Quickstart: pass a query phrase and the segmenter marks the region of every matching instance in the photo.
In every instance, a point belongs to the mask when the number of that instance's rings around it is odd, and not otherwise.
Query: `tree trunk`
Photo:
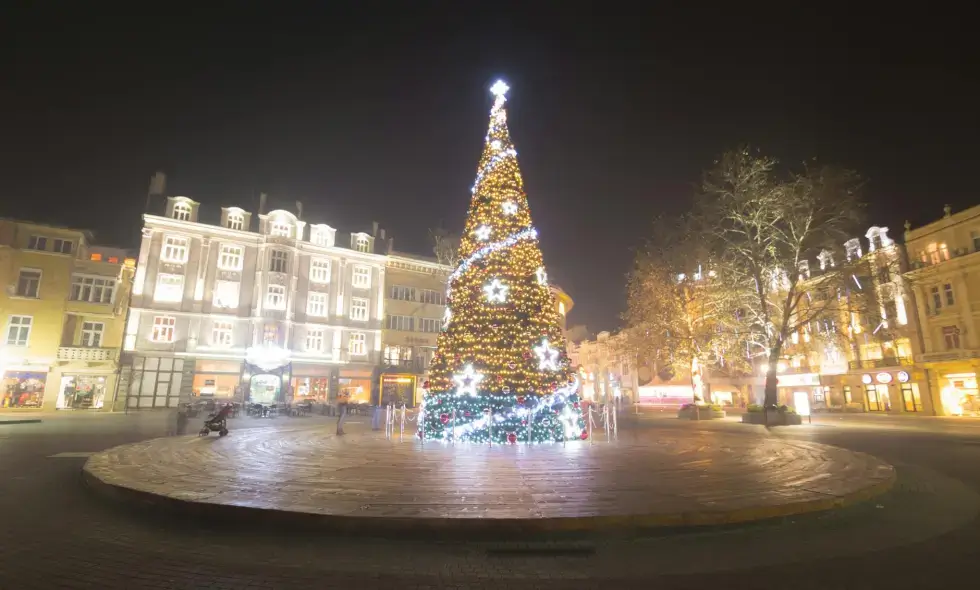
[[[778,405],[778,376],[777,378],[778,364],[781,348],[773,348],[769,357],[769,363],[766,375],[764,405],[765,409],[774,408]]]

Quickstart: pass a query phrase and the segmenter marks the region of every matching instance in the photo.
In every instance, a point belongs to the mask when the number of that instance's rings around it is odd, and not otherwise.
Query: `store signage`
[[[881,372],[876,375],[876,380],[880,383],[886,384],[892,382],[892,374],[885,372]]]
[[[868,385],[866,384],[871,384],[873,381],[872,376],[868,374],[864,374],[861,378],[862,383]]]
[[[820,386],[820,375],[815,373],[811,373],[809,374],[799,374],[781,375],[777,376],[778,384],[779,387]]]
[[[897,378],[899,382],[903,383],[907,383],[909,381],[910,377],[908,372],[904,371],[899,371],[897,374]]]

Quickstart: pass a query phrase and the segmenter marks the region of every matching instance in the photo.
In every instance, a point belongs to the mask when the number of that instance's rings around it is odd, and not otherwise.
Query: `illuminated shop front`
[[[345,370],[340,373],[338,384],[338,388],[341,399],[346,399],[349,404],[371,404],[372,373],[369,371],[363,371]]]
[[[939,378],[940,384],[940,396],[944,411],[947,415],[956,416],[980,416],[980,393],[977,386],[976,372],[954,373],[940,374]]]
[[[107,375],[66,375],[61,377],[58,398],[56,404],[56,409],[70,409],[74,410],[93,409],[101,409],[105,402]]]
[[[860,378],[863,400],[855,399],[854,401],[863,401],[866,411],[873,412],[932,413],[927,401],[927,397],[924,393],[924,376],[915,371],[897,370],[862,374]],[[854,398],[853,392],[853,388],[850,393]]]
[[[678,406],[689,403],[692,403],[694,395],[693,388],[689,385],[647,385],[638,387],[638,395],[639,403],[644,404],[668,406]]]
[[[245,390],[246,401],[250,403],[265,404],[276,404],[286,402],[291,398],[290,389],[291,364],[289,351],[275,346],[250,347],[246,352],[246,359],[244,363],[241,381]]]
[[[0,404],[5,408],[40,408],[43,402],[47,373],[36,371],[24,371],[8,370],[3,372],[1,385],[2,397]]]
[[[825,406],[828,388],[822,384],[820,374],[814,373],[797,373],[797,374],[777,375],[777,383],[778,401],[780,405],[785,405],[796,408],[798,400],[802,399],[801,395],[807,398],[808,404],[818,407]]]
[[[195,371],[192,383],[193,395],[206,398],[229,399],[235,398],[239,391],[239,385],[242,372],[242,364],[236,361],[214,360],[198,360],[195,365]]]

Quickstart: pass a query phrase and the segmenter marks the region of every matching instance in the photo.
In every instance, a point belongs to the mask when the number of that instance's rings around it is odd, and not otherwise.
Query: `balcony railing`
[[[879,359],[867,359],[856,361],[849,361],[849,367],[851,370],[866,369],[873,369],[903,366],[909,366],[913,364],[913,359],[910,357],[888,357]]]
[[[946,361],[969,360],[980,358],[980,350],[961,349],[955,350],[919,354],[916,358],[921,362],[933,362]]]
[[[413,359],[406,359],[390,360],[384,360],[383,363],[385,366],[411,372],[422,373],[425,371],[425,367],[423,363],[423,359],[417,358]]]
[[[59,347],[57,357],[61,361],[117,361],[118,349],[114,348],[80,347]]]

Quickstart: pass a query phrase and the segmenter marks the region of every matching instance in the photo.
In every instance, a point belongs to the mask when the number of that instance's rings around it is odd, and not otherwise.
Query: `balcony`
[[[425,367],[421,358],[416,358],[412,359],[385,360],[383,363],[385,367],[393,369],[421,374],[425,372]]]
[[[62,361],[75,361],[98,362],[116,361],[118,356],[118,349],[114,348],[80,347],[59,347],[57,355],[57,360]]]
[[[927,363],[931,362],[954,361],[961,361],[972,360],[980,358],[980,350],[960,349],[940,352],[924,353],[916,356],[917,361]]]
[[[913,365],[913,358],[909,357],[888,357],[879,359],[866,359],[858,361],[849,361],[848,365],[850,370],[871,369],[876,369],[892,367],[909,366]]]

